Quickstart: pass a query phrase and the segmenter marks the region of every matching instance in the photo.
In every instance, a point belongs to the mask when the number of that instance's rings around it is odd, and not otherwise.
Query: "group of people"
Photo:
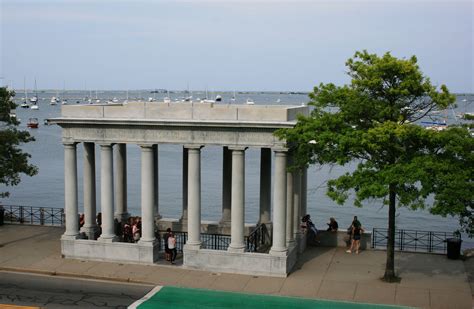
[[[359,254],[360,247],[360,243],[361,235],[364,231],[360,222],[355,215],[353,220],[347,231],[348,235],[349,235],[350,245],[349,249],[345,252],[349,253],[356,252],[354,253]],[[320,243],[317,238],[318,230],[315,225],[312,221],[310,216],[311,215],[307,214],[302,217],[302,223],[301,227],[305,230],[313,234],[313,238],[316,243]],[[339,227],[337,221],[332,216],[327,224],[328,226],[327,231],[333,232],[337,232]]]
[[[122,225],[124,226],[123,227],[120,231],[121,225],[116,218],[116,225],[119,230],[116,231],[116,235],[121,236],[124,242],[135,243],[139,241],[141,237],[142,233],[142,222],[141,217],[135,216],[137,217],[129,217],[126,223]]]

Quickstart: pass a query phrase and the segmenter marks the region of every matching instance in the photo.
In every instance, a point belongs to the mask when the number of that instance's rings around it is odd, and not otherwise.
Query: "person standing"
[[[171,253],[171,257],[170,260],[171,264],[175,264],[176,254],[177,256],[176,241],[177,243],[175,235],[172,233],[171,232],[168,238],[168,247]]]
[[[356,254],[359,254],[361,234],[365,231],[362,227],[360,222],[358,221],[357,216],[354,216],[354,219],[351,225],[351,234],[352,236],[350,249],[345,252],[349,253],[353,253],[354,249]]]
[[[167,228],[166,232],[164,236],[164,241],[165,257],[166,261],[171,261],[171,252],[168,246],[168,242],[169,238],[172,233],[170,228]]]

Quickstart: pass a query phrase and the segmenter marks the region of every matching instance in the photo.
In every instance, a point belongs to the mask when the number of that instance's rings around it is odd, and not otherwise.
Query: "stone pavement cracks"
[[[357,255],[345,253],[344,248],[333,248],[311,247],[302,255],[294,271],[286,278],[217,273],[187,269],[178,264],[170,265],[165,262],[160,262],[154,265],[141,265],[67,259],[61,258],[60,237],[63,232],[62,228],[53,227],[18,225],[0,225],[0,271],[17,271],[77,277],[116,280],[167,286],[172,286],[252,293],[338,300],[368,303],[392,304],[426,308],[473,308],[472,282],[474,258],[464,262],[460,260],[449,260],[443,255],[438,255],[415,253],[396,253],[396,269],[402,280],[398,283],[386,283],[380,280],[384,272],[386,253],[382,251],[366,250]]]

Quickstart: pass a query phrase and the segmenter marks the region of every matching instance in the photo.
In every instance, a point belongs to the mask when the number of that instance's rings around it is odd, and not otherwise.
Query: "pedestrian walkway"
[[[384,272],[386,251],[363,251],[358,255],[345,253],[343,248],[310,248],[303,254],[294,271],[286,278],[216,273],[186,269],[181,266],[171,265],[137,265],[67,259],[60,258],[60,237],[63,232],[62,228],[37,226],[4,225],[0,227],[0,270],[20,271],[88,278],[94,278],[144,283],[163,286],[171,286],[246,293],[300,297],[315,299],[338,300],[362,303],[401,305],[425,308],[472,308],[472,294],[464,263],[459,260],[450,260],[442,255],[403,253],[396,253],[396,269],[402,279],[400,283],[386,283],[380,280]]]

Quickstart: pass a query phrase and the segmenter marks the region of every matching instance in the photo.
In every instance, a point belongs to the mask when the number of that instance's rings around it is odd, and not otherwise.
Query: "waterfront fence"
[[[445,254],[447,250],[447,238],[461,238],[457,233],[443,232],[421,231],[415,230],[395,229],[395,250],[413,252],[421,252]],[[374,228],[372,235],[372,248],[377,249],[386,249],[388,238],[388,229],[382,228]]]
[[[18,224],[44,225],[55,226],[64,226],[65,222],[65,216],[64,209],[60,208],[46,207],[34,207],[30,206],[10,205],[0,205],[4,212],[4,222],[13,224],[17,223]]]

